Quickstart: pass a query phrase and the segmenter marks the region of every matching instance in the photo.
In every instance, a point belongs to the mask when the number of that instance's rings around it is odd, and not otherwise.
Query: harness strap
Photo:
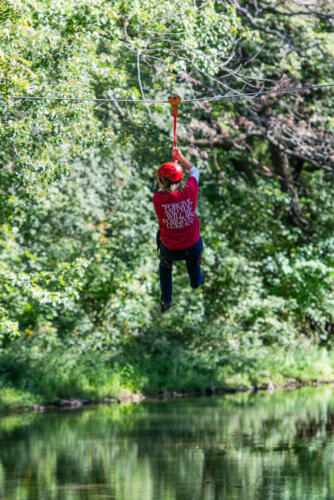
[[[173,265],[165,258],[161,255],[160,254],[160,259],[162,259],[165,264],[166,265],[168,269],[172,269],[173,267]]]
[[[176,135],[177,127],[177,114],[174,114],[174,142],[173,147],[176,148],[177,146],[177,133]],[[173,160],[175,163],[176,159],[176,155],[174,154],[173,154]]]
[[[176,148],[177,146],[177,138],[176,134],[177,124],[178,106],[181,102],[181,100],[182,100],[180,96],[173,95],[168,98],[168,100],[172,109],[172,114],[174,118],[174,142],[173,147]],[[173,160],[175,163],[176,159],[176,155],[173,154]]]
[[[172,265],[161,253],[160,246],[160,230],[159,228],[156,234],[157,255],[166,265],[169,268],[167,269],[172,269],[173,266]]]
[[[202,260],[202,254],[201,254],[196,262],[197,265],[200,265]],[[189,253],[187,252],[184,253],[188,256],[189,256]]]

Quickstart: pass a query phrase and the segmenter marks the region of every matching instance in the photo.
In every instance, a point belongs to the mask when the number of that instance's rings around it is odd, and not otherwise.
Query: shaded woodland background
[[[203,390],[209,387],[280,383],[290,377],[305,381],[330,377],[333,372],[332,344],[334,327],[334,244],[333,231],[334,121],[333,88],[227,99],[228,95],[334,82],[334,18],[332,1],[260,0],[153,2],[146,0],[50,0],[0,1],[0,166],[0,386],[4,391],[21,390],[28,400],[51,401],[66,395],[112,395],[123,389],[154,393],[169,390]],[[181,104],[177,139],[181,150],[201,171],[198,211],[205,248],[203,267],[207,274],[206,286],[194,293],[188,285],[185,269],[181,263],[174,277],[174,308],[163,317],[158,313],[159,289],[155,243],[157,223],[151,199],[157,187],[156,172],[162,162],[172,159],[172,121],[169,104],[16,99],[11,96],[51,96],[166,100],[171,93],[190,99],[225,97]]]

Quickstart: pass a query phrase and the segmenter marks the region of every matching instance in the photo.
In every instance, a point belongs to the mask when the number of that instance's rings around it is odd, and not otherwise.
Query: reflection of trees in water
[[[330,498],[329,478],[333,463],[334,444],[330,437],[333,433],[334,411],[334,394],[330,387],[269,394],[245,394],[222,398],[174,401],[164,403],[144,404],[132,407],[111,406],[71,413],[7,417],[0,420],[0,498],[13,499],[72,498],[87,499],[107,494],[116,499],[146,500],[155,499],[236,499],[265,497],[270,490],[274,498],[305,498],[306,493],[314,498]]]

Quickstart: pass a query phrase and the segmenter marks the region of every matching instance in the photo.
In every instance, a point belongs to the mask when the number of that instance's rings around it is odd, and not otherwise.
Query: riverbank
[[[2,354],[0,381],[0,411],[45,411],[49,408],[77,408],[98,403],[111,403],[136,402],[153,398],[166,398],[221,394],[241,391],[274,390],[278,388],[292,389],[303,386],[334,383],[334,353],[323,348],[309,346],[305,349],[288,350],[267,348],[265,357],[263,351],[256,350],[225,359],[223,363],[211,363],[204,354],[175,351],[173,356],[156,355],[152,357],[145,356],[127,357],[112,363],[104,356],[95,352],[89,352],[79,357],[66,358],[58,353],[45,353],[37,358],[32,356],[7,358]]]
[[[92,405],[119,404],[136,404],[145,401],[151,401],[168,400],[182,398],[201,397],[205,396],[209,397],[227,394],[235,394],[239,392],[252,392],[265,391],[272,393],[276,390],[284,389],[287,390],[296,390],[305,387],[314,387],[328,385],[334,385],[334,380],[325,380],[306,382],[299,382],[294,379],[289,379],[285,384],[275,385],[271,384],[259,386],[244,386],[232,388],[227,387],[223,388],[218,387],[214,388],[209,387],[203,392],[198,392],[190,393],[171,391],[162,393],[157,395],[146,395],[124,391],[117,398],[113,397],[107,397],[100,400],[91,400],[77,398],[63,399],[53,403],[43,405],[35,403],[27,406],[25,404],[28,400],[33,401],[33,395],[11,392],[6,394],[6,390],[0,391],[0,397],[3,403],[9,395],[10,404],[0,406],[0,414],[8,414],[8,412],[16,412],[20,413],[27,412],[44,412],[56,409],[60,411],[71,410],[87,407]]]

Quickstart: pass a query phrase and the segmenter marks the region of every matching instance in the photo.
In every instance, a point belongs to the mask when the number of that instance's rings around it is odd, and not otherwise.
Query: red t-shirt
[[[183,250],[195,244],[200,239],[199,222],[196,213],[197,200],[198,194],[198,183],[195,177],[191,176],[188,180],[185,189],[171,193],[165,193],[161,191],[156,192],[153,197],[153,203],[159,221],[161,242],[170,250]]]

